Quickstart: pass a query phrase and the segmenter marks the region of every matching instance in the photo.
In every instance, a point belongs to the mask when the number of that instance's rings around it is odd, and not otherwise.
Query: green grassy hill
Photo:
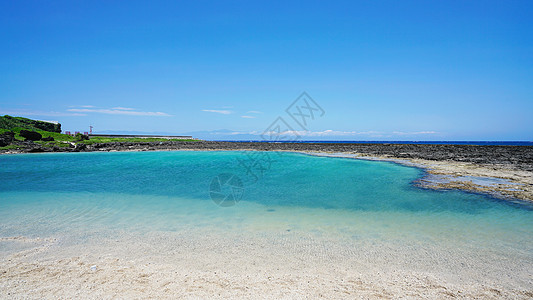
[[[3,132],[11,131],[15,133],[15,139],[21,141],[25,139],[19,135],[21,130],[29,130],[39,132],[44,138],[49,137],[53,137],[55,141],[73,141],[74,137],[68,136],[70,135],[61,134],[61,124],[57,124],[46,122],[29,119],[21,117],[13,117],[6,115],[4,116],[0,116],[0,134],[5,133]]]
[[[61,133],[61,124],[57,123],[57,124],[53,123],[35,120],[30,119],[21,117],[14,117],[7,115],[3,116],[0,116],[0,129],[12,130],[14,128],[21,128],[29,130],[39,131],[46,131],[50,132]]]
[[[36,144],[39,144],[43,147],[58,147],[62,148],[72,146],[68,143],[71,142],[80,143],[88,145],[96,143],[111,143],[134,142],[149,142],[172,141],[178,141],[182,142],[187,141],[199,141],[197,140],[183,140],[175,139],[153,138],[141,139],[143,138],[117,138],[93,137],[89,140],[82,140],[78,137],[74,137],[66,134],[61,134],[61,124],[57,124],[20,117],[14,117],[6,115],[4,116],[0,116],[0,134],[9,131],[15,132],[15,141],[24,141],[25,139],[20,136],[20,130],[28,130],[35,131],[41,134],[43,138],[53,137],[55,141],[35,141]],[[25,147],[13,142],[11,145],[0,147],[0,150],[17,149],[22,149]]]

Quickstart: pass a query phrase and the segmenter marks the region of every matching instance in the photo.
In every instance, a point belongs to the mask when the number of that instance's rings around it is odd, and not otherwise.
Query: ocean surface
[[[365,261],[374,268],[391,267],[428,272],[456,278],[458,282],[473,280],[479,283],[510,284],[521,290],[532,286],[533,254],[533,207],[524,203],[513,203],[481,195],[455,191],[436,191],[418,188],[412,182],[424,175],[421,169],[385,162],[313,156],[293,153],[221,151],[175,151],[167,152],[63,153],[0,155],[0,255],[10,255],[27,248],[29,244],[19,243],[12,238],[35,239],[53,239],[55,250],[48,255],[69,255],[68,248],[97,253],[105,246],[108,254],[119,248],[108,246],[128,236],[128,243],[149,243],[157,233],[157,243],[150,242],[151,248],[137,247],[125,256],[138,251],[136,257],[162,256],[157,249],[174,249],[174,254],[187,252],[182,243],[167,244],[179,238],[190,241],[211,235],[209,240],[202,240],[203,257],[245,244],[250,248],[238,255],[258,255],[267,251],[281,257],[297,257],[331,262],[338,255],[358,263]],[[225,245],[222,251],[215,245]],[[263,245],[256,249],[249,245]]]

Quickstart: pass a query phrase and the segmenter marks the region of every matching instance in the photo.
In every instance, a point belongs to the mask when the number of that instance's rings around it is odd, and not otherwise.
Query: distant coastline
[[[322,143],[345,144],[409,144],[432,145],[472,145],[481,146],[485,145],[490,146],[533,146],[533,141],[398,141],[394,140],[388,141],[375,141],[371,140],[367,141],[330,141],[308,140],[303,140],[301,141],[279,141],[279,143]],[[247,141],[233,140],[212,140],[218,142],[269,142],[271,141],[253,140]]]

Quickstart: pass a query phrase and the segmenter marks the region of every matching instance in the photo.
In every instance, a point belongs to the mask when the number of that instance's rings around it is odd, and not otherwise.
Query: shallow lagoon
[[[319,269],[343,266],[358,274],[388,269],[413,274],[425,273],[449,284],[490,285],[524,291],[532,287],[533,251],[533,211],[529,205],[512,203],[480,195],[454,191],[436,191],[417,188],[411,183],[424,174],[422,170],[386,162],[312,156],[292,153],[175,151],[167,152],[77,153],[10,155],[0,156],[0,239],[0,253],[7,256],[32,249],[33,243],[13,239],[51,239],[50,250],[34,255],[43,261],[83,254],[89,257],[98,253],[135,260],[173,261],[183,269],[192,268],[191,261],[177,259],[192,250],[196,269],[226,269],[238,279],[245,266],[252,265],[253,257],[264,257],[255,263],[263,270],[282,263],[294,273],[305,272],[309,266],[300,264],[302,260]],[[210,197],[228,196],[228,207],[220,207]],[[217,184],[229,178],[231,185]]]

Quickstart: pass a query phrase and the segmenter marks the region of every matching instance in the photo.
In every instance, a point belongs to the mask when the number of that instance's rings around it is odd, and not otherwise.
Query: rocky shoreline
[[[161,151],[184,150],[203,150],[207,151],[222,150],[290,151],[326,155],[331,155],[378,160],[384,160],[423,168],[427,171],[427,175],[416,183],[421,186],[436,189],[458,189],[474,192],[485,193],[499,198],[524,200],[533,202],[533,146],[494,146],[452,145],[396,144],[359,144],[337,143],[277,143],[255,142],[225,142],[205,141],[185,142],[187,141],[96,143],[92,144],[74,143],[67,144],[63,147],[47,147],[28,141],[20,143],[20,149],[0,150],[0,154],[46,152],[89,152],[112,151]]]

